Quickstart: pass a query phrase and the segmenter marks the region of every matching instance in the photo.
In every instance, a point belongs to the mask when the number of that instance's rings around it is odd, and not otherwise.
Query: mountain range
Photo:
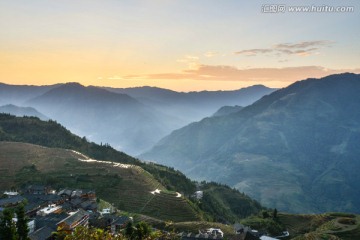
[[[44,115],[62,124],[78,135],[84,136],[90,140],[100,143],[108,143],[120,150],[133,155],[137,155],[149,149],[157,142],[172,131],[211,114],[224,104],[233,105],[237,104],[246,105],[253,102],[262,96],[274,90],[263,86],[255,86],[234,91],[197,92],[187,93],[180,93],[165,89],[146,87],[125,89],[103,88],[90,86],[86,87],[76,83],[67,83],[48,86],[21,86],[0,84],[0,103],[17,105],[19,107],[31,107],[41,113],[30,116],[37,116]]]
[[[106,88],[107,90],[119,93],[127,94],[152,107],[170,115],[175,116],[181,120],[184,126],[189,123],[200,120],[205,117],[209,116],[215,112],[215,111],[224,106],[231,106],[235,105],[246,106],[251,104],[263,96],[272,92],[276,89],[266,87],[262,85],[256,85],[236,90],[224,91],[211,91],[189,92],[179,92],[153,87],[144,87],[126,88],[122,89],[118,88]]]
[[[206,118],[175,131],[163,139],[152,149],[140,157],[143,159],[150,160],[179,169],[193,179],[218,181],[234,187],[256,199],[266,206],[290,212],[315,213],[313,212],[336,211],[360,212],[360,190],[357,185],[360,180],[358,172],[360,168],[360,75],[345,73],[317,79],[309,79],[297,82],[285,88],[273,92],[239,111],[226,115]]]

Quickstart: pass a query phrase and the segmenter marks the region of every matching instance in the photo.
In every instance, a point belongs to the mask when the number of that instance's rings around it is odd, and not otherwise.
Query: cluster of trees
[[[201,184],[201,189],[203,192],[203,197],[199,203],[199,207],[204,211],[210,216],[212,216],[211,221],[221,222],[226,224],[238,221],[243,218],[253,215],[258,214],[263,208],[260,203],[235,189],[233,189],[226,185],[213,182],[207,182],[203,181]]]
[[[83,239],[92,240],[151,240],[156,239],[160,240],[181,239],[173,233],[165,233],[158,231],[152,230],[151,226],[144,222],[140,222],[134,225],[132,222],[129,222],[126,227],[122,233],[112,234],[111,232],[96,228],[81,227],[77,227],[74,232],[70,235],[65,236],[64,240],[85,240]]]
[[[258,230],[265,231],[271,235],[274,236],[282,235],[283,232],[286,228],[282,222],[281,222],[279,217],[278,215],[278,211],[276,208],[272,210],[270,209],[266,209],[262,210],[259,214],[251,216],[241,221],[242,224]]]
[[[25,213],[24,205],[20,204],[15,210],[7,208],[3,210],[2,214],[0,218],[0,239],[13,240],[28,240],[28,233],[29,231],[26,218]],[[17,221],[15,223],[14,218],[16,216]]]

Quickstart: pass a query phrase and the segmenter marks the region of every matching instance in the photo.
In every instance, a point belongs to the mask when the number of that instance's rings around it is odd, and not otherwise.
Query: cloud
[[[235,52],[235,54],[249,56],[255,56],[257,55],[271,53],[276,56],[288,55],[307,56],[318,54],[318,50],[319,50],[324,47],[328,47],[332,45],[334,42],[326,40],[319,40],[317,41],[306,41],[295,43],[284,43],[276,44],[269,48],[251,49],[247,49]]]
[[[275,51],[272,49],[246,49],[248,50],[244,50],[240,51],[234,53],[237,54],[242,54],[248,56],[254,56],[258,54],[260,54],[269,53]]]
[[[154,80],[156,79],[179,80],[185,79],[198,80],[230,81],[251,82],[269,82],[273,81],[282,82],[292,82],[308,78],[317,78],[332,74],[347,72],[351,72],[360,73],[360,68],[356,69],[329,69],[319,66],[302,66],[296,67],[274,68],[254,68],[240,69],[232,66],[206,65],[200,65],[195,69],[185,70],[179,73],[167,73],[143,75],[126,76],[123,78],[150,79]]]
[[[305,41],[297,43],[283,43],[274,45],[273,48],[278,49],[301,49],[310,47],[327,46],[332,44],[333,43],[332,41],[324,40],[320,40],[316,41]]]

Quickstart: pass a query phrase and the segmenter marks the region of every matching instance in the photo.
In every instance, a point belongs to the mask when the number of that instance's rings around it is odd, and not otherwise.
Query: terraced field
[[[226,239],[233,239],[234,236],[235,238],[235,234],[234,229],[232,225],[226,225],[219,223],[218,223],[200,221],[198,222],[180,222],[172,224],[171,224],[166,228],[171,229],[173,229],[178,232],[190,232],[197,233],[199,229],[200,230],[204,230],[210,228],[220,228],[223,232]]]
[[[360,216],[358,215],[343,213],[324,213],[326,214],[310,215],[279,214],[279,219],[286,227],[290,233],[291,239],[301,240],[320,239],[339,240],[337,239],[347,240],[351,240],[360,239]]]
[[[199,214],[186,199],[182,197],[178,197],[176,193],[170,193],[165,191],[165,187],[160,184],[153,176],[138,166],[99,161],[90,159],[80,153],[68,150],[47,148],[35,145],[22,143],[0,142],[0,190],[4,190],[31,183],[48,184],[56,188],[66,187],[75,188],[95,189],[98,196],[113,204],[120,209],[125,211],[144,214],[163,220],[180,221],[185,221],[200,220]],[[160,193],[151,194],[155,189],[159,189]]]

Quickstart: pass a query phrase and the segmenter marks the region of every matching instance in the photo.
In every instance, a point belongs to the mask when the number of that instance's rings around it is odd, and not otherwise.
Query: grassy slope
[[[171,168],[162,165],[145,163],[114,149],[108,145],[100,145],[88,142],[85,138],[81,138],[73,134],[59,124],[53,121],[40,121],[39,119],[31,117],[16,117],[4,114],[0,114],[0,141],[25,142],[53,148],[71,149],[82,153],[92,158],[106,161],[130,164],[140,167],[145,171],[144,173],[152,175],[161,185],[169,191],[173,191],[179,192],[183,195],[188,197],[195,192],[197,188],[196,183],[187,178],[184,174]],[[213,194],[214,190],[209,195],[211,202],[222,207],[214,210],[208,211],[210,206],[206,206],[210,201],[206,202],[201,205],[202,209],[206,213],[201,213],[204,219],[212,219],[230,222],[248,215],[256,213],[261,210],[261,206],[248,197],[224,185],[217,185],[215,189],[219,189],[225,194]],[[86,184],[86,173],[85,176],[81,176],[74,186],[79,183]],[[154,198],[160,198],[165,200],[169,198],[168,194],[162,194]],[[243,205],[248,206],[252,206],[250,211],[243,209]],[[231,201],[230,198],[241,199],[241,201]],[[199,208],[188,202],[193,208],[197,209]],[[223,218],[217,218],[220,213]],[[121,206],[121,200],[117,200]],[[159,205],[155,207],[163,207]],[[156,213],[152,213],[157,217]],[[149,202],[150,205],[154,202]],[[223,214],[225,209],[226,214]]]
[[[201,208],[205,211],[211,213],[212,216],[214,216],[214,220],[218,222],[234,222],[239,221],[239,218],[243,218],[251,215],[258,212],[262,207],[258,202],[250,198],[246,195],[241,193],[237,190],[228,188],[226,186],[214,183],[204,183],[200,186],[203,191],[203,197],[201,200]]]
[[[307,215],[279,214],[279,220],[283,223],[290,233],[291,239],[301,240],[316,239],[334,239],[351,240],[360,239],[360,216],[351,214],[341,213],[325,213],[327,214]]]
[[[184,197],[177,198],[175,193],[168,192],[154,195],[149,193],[157,188],[165,191],[165,187],[160,183],[150,174],[138,166],[133,166],[128,168],[114,167],[112,163],[82,162],[77,159],[85,157],[69,150],[47,148],[31,144],[7,142],[0,142],[0,188],[5,189],[30,183],[48,183],[55,187],[65,187],[95,189],[99,197],[103,198],[123,210],[131,212],[140,213],[166,220],[179,221],[185,221],[200,220],[199,214]]]

